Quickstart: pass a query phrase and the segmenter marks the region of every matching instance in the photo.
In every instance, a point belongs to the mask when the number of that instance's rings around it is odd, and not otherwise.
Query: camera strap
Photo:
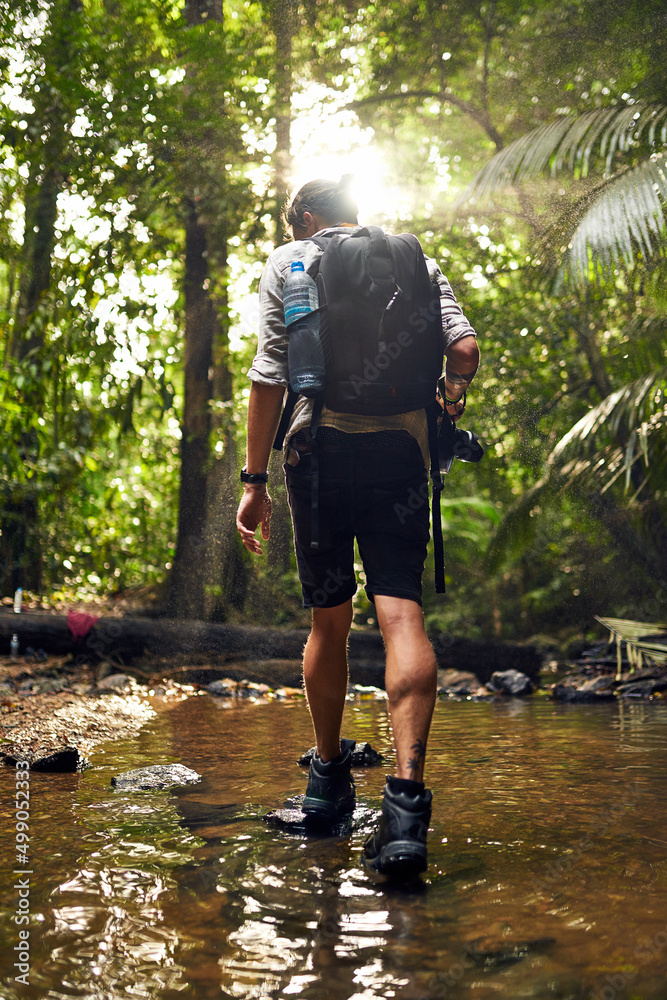
[[[442,531],[441,508],[440,500],[444,484],[441,476],[438,443],[438,418],[442,411],[438,402],[434,399],[432,404],[426,408],[430,459],[431,466],[430,473],[432,484],[432,502],[431,515],[434,552],[435,586],[436,593],[446,593],[444,565],[444,547]]]

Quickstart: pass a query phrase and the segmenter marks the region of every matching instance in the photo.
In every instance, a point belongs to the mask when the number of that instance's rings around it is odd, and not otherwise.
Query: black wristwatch
[[[253,485],[267,484],[268,480],[268,472],[260,473],[248,473],[245,466],[242,468],[240,475],[241,482]]]

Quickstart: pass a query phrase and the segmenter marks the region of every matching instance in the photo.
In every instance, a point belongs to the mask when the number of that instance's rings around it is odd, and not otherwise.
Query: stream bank
[[[256,629],[269,634],[244,652],[291,652],[290,658],[224,658],[220,651],[210,664],[197,649],[188,656],[180,645],[171,657],[148,652],[130,657],[128,664],[99,658],[92,649],[52,655],[39,648],[15,659],[0,658],[0,756],[10,767],[19,758],[29,760],[33,770],[73,771],[85,768],[88,756],[100,743],[134,737],[156,713],[198,693],[231,700],[246,699],[250,702],[302,698],[300,652],[307,633]],[[440,665],[439,697],[453,700],[494,701],[529,696],[567,702],[597,702],[616,699],[667,700],[667,671],[655,667],[631,673],[626,660],[621,678],[616,680],[616,661],[610,647],[603,643],[582,651],[576,660],[540,658],[533,647],[478,643],[487,653],[480,673],[441,665],[452,662],[451,653],[460,639],[438,644],[437,638],[434,644]],[[384,699],[381,639],[377,633],[352,633],[349,700]],[[0,626],[25,629],[27,616],[16,617],[0,613]],[[198,623],[182,623],[186,632],[212,635]],[[253,630],[227,630],[235,648],[241,634]],[[33,615],[29,618],[49,618],[53,628],[55,615]],[[506,667],[518,661],[528,672]],[[62,621],[54,624],[62,643]],[[117,626],[114,635],[126,636],[128,632]],[[496,661],[491,660],[490,649],[497,650]],[[493,664],[505,668],[488,673]],[[529,652],[514,657],[517,649]]]

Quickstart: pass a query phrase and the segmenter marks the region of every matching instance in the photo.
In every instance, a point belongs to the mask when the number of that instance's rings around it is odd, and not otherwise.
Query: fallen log
[[[18,635],[21,656],[28,647],[57,655],[70,653],[81,663],[107,660],[127,665],[154,658],[179,663],[218,665],[242,661],[254,661],[253,666],[257,671],[257,660],[300,660],[309,631],[177,620],[131,617],[102,617],[97,620],[84,637],[75,639],[64,615],[0,612],[0,649],[8,656],[13,633]],[[535,647],[493,641],[459,638],[442,634],[431,636],[439,668],[472,671],[484,684],[494,671],[518,669],[535,681],[542,663]],[[352,682],[383,684],[384,648],[380,632],[353,630],[350,635],[349,654]]]

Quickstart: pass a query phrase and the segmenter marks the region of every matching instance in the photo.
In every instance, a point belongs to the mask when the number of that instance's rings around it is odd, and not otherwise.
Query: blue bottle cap
[[[304,265],[302,261],[293,261],[291,264],[291,272],[300,271],[304,271]]]

